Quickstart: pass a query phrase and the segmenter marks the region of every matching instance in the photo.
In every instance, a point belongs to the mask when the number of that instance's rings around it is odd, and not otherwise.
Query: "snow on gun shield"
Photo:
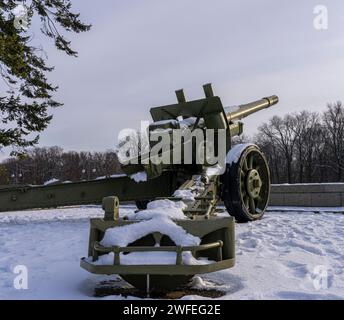
[[[92,273],[101,274],[117,274],[136,288],[147,289],[172,289],[185,284],[196,274],[208,273],[232,267],[235,262],[235,250],[234,219],[241,222],[257,220],[262,217],[268,204],[270,188],[270,178],[268,165],[264,156],[257,146],[250,144],[236,145],[231,149],[231,137],[242,134],[243,125],[239,120],[253,113],[276,104],[278,100],[278,96],[272,96],[237,107],[235,111],[226,113],[219,97],[214,96],[211,84],[203,85],[205,98],[187,102],[183,90],[176,91],[177,103],[165,106],[152,108],[150,112],[154,121],[149,127],[149,133],[153,135],[168,135],[171,139],[153,139],[150,143],[149,152],[140,154],[132,161],[128,161],[121,166],[128,177],[122,177],[118,181],[122,186],[106,194],[104,190],[103,208],[105,212],[104,218],[91,219],[88,256],[81,259],[81,266]],[[192,133],[198,130],[206,135],[208,130],[213,130],[215,139],[211,145],[213,153],[217,155],[221,153],[219,148],[225,148],[224,156],[226,160],[223,164],[210,164],[208,160],[201,164],[194,155],[208,148],[193,139],[192,134],[180,141],[171,138],[175,130],[188,130]],[[119,200],[135,200],[139,211],[124,216],[119,213]],[[151,152],[159,142],[164,141],[169,147],[159,149],[158,156],[171,161],[159,162],[153,161],[156,155],[151,156]],[[229,215],[222,213],[216,209],[219,200],[223,200]],[[146,181],[133,182],[130,178],[143,174],[147,177]],[[185,160],[188,152],[185,145],[192,149],[191,156],[188,161],[172,162],[176,159]],[[221,145],[220,132],[225,138],[225,143]],[[117,179],[108,179],[115,187]]]

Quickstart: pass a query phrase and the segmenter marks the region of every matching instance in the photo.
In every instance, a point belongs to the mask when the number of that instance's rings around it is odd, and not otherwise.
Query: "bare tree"
[[[318,114],[314,112],[304,111],[297,114],[294,114],[295,122],[293,129],[295,133],[295,151],[297,159],[298,175],[298,182],[302,183],[305,179],[309,182],[313,182],[313,174],[317,164],[317,157],[322,148],[322,127],[320,122],[320,118]]]
[[[259,133],[264,136],[265,142],[272,144],[284,157],[284,162],[286,170],[287,182],[292,184],[292,165],[294,153],[295,149],[294,148],[296,141],[296,136],[294,128],[295,126],[295,119],[292,115],[287,115],[282,119],[281,117],[275,116],[266,123],[259,127]],[[279,165],[283,165],[282,163]]]
[[[343,177],[344,167],[344,108],[341,102],[337,102],[332,104],[328,104],[327,110],[323,115],[323,119],[325,128],[324,132],[324,136],[326,147],[329,151],[329,158],[328,158],[330,166],[333,168],[336,174],[335,181],[341,181]]]

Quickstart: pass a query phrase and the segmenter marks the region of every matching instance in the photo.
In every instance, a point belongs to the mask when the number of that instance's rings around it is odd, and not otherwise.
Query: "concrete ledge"
[[[325,183],[323,184],[286,184],[272,185],[269,206],[295,206],[318,207],[344,207],[344,183]]]

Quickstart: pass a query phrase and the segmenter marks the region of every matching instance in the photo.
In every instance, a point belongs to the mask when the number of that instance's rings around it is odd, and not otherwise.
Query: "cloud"
[[[344,48],[342,38],[344,4],[340,2],[322,1],[329,9],[329,30],[320,32],[313,28],[313,9],[317,2],[312,0],[299,2],[265,0],[257,2],[247,0],[237,1],[220,0],[212,1],[195,0],[135,1],[104,0],[95,10],[93,1],[77,0],[72,3],[85,19],[93,24],[93,31],[70,37],[79,54],[77,59],[66,57],[44,41],[43,46],[47,48],[50,64],[57,65],[54,73],[49,76],[60,87],[57,97],[66,105],[53,112],[55,116],[51,125],[42,135],[40,145],[59,145],[67,149],[103,150],[114,147],[118,132],[124,127],[139,127],[140,121],[149,119],[149,107],[175,102],[174,90],[184,86],[188,99],[203,97],[201,85],[207,82],[213,82],[215,91],[222,99],[225,105],[245,103],[272,94],[280,95],[281,101],[278,106],[252,116],[245,123],[248,134],[254,133],[260,123],[275,114],[280,115],[305,108],[323,109],[328,101],[340,99],[344,74],[343,65]]]

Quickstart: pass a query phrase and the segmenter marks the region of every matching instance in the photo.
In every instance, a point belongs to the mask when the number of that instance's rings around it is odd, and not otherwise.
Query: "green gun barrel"
[[[231,112],[227,113],[227,119],[229,123],[231,123],[235,120],[239,120],[248,116],[254,113],[263,109],[268,108],[278,103],[279,99],[276,95],[274,95],[267,97],[263,98],[260,100],[246,104],[240,105],[238,110]]]

